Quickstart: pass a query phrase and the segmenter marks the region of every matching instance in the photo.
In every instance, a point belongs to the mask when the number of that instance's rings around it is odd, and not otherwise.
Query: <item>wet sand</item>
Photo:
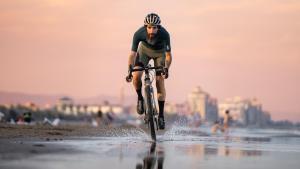
[[[16,125],[10,124],[0,123],[0,160],[9,160],[26,158],[37,155],[44,154],[58,153],[62,152],[67,153],[71,153],[76,150],[71,148],[66,145],[59,145],[47,144],[47,143],[63,141],[63,140],[86,139],[97,137],[102,137],[119,135],[119,136],[123,135],[121,131],[127,130],[136,129],[136,127],[129,125],[125,125],[117,127],[102,126],[100,127],[93,127],[90,125],[75,125],[77,124],[67,125],[54,126],[46,125]]]
[[[299,168],[300,150],[300,137],[299,132],[289,132],[261,130],[233,130],[227,135],[218,134],[213,136],[208,133],[209,129],[200,128],[196,129],[174,126],[168,129],[163,133],[159,133],[157,142],[154,145],[147,132],[139,128],[131,126],[122,126],[115,128],[95,128],[88,126],[62,126],[58,127],[42,126],[27,126],[20,129],[19,126],[2,126],[0,129],[1,134],[0,145],[1,156],[0,161],[0,168],[31,168],[57,168],[61,169],[94,168],[102,168],[113,169],[120,168],[124,169],[137,168],[189,168],[193,169],[202,168],[212,169],[221,168],[237,168],[235,169],[248,168],[276,169],[289,168],[293,169]],[[6,135],[2,135],[3,131],[7,131]]]
[[[0,139],[22,139],[45,140],[59,140],[72,137],[85,137],[92,136],[90,137],[110,136],[113,132],[118,131],[121,129],[126,129],[137,128],[134,126],[128,125],[124,125],[117,127],[102,126],[98,127],[93,127],[90,125],[75,125],[77,124],[67,125],[54,126],[46,125],[16,125],[0,123]]]

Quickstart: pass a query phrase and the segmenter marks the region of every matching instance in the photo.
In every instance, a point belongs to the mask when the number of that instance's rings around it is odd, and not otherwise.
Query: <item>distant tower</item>
[[[218,112],[217,99],[211,97],[208,93],[203,90],[202,89],[202,88],[198,86],[193,89],[193,90],[188,96],[188,103],[191,113],[198,113],[203,121],[213,122],[218,119]]]

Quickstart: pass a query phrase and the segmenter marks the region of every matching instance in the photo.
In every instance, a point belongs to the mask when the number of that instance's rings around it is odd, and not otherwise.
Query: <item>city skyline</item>
[[[122,87],[126,96],[136,94],[131,84],[126,83],[127,63],[133,33],[141,26],[145,15],[150,12],[156,12],[162,17],[162,24],[170,32],[173,57],[173,62],[170,72],[170,78],[166,81],[167,89],[167,100],[171,102],[183,102],[194,87],[199,85],[219,100],[235,96],[240,96],[244,98],[258,98],[263,105],[265,110],[271,112],[273,118],[278,119],[300,120],[300,106],[297,99],[300,94],[300,48],[300,2],[291,0],[283,1],[270,0],[262,1],[247,1],[243,0],[217,1],[163,1],[158,4],[135,0],[106,2],[107,1],[90,1],[46,0],[36,1],[32,0],[24,1],[13,0],[0,2],[0,49],[1,53],[0,74],[1,78],[0,91],[32,93],[33,94],[63,94],[78,98],[92,97],[100,94],[118,96]],[[173,10],[168,10],[171,3]]]
[[[14,105],[18,104],[25,105],[33,104],[41,108],[48,108],[56,105],[60,99],[64,98],[68,98],[73,100],[75,104],[90,105],[90,106],[106,104],[110,104],[120,106],[135,106],[136,99],[134,95],[126,96],[120,96],[122,95],[116,96],[100,95],[92,97],[82,98],[73,97],[69,95],[45,95],[41,94],[37,95],[27,94],[23,93],[5,92],[0,91],[0,104],[8,105],[10,104]],[[218,115],[223,113],[219,111],[224,103],[233,100],[248,101],[253,100],[261,106],[262,110],[271,115],[271,119],[277,121],[282,121],[287,120],[293,122],[300,122],[298,119],[289,119],[275,115],[274,117],[274,112],[270,112],[264,108],[263,103],[260,102],[259,98],[244,98],[240,96],[235,96],[226,98],[223,100],[217,100],[219,99],[212,96],[211,97],[209,92],[202,91],[211,99],[208,99],[214,101],[219,110]],[[189,106],[189,100],[189,96],[197,90],[202,90],[200,86],[196,86],[187,96],[185,102],[171,102],[167,101],[167,107],[171,105],[176,106],[174,105],[188,106],[189,108],[189,112],[185,112],[186,110],[180,110],[184,112],[177,112],[180,114],[193,113],[193,108]],[[121,97],[124,97],[126,101],[122,101]],[[3,97],[4,94],[7,98]],[[170,109],[176,108],[174,107]],[[165,110],[168,111],[170,110]]]

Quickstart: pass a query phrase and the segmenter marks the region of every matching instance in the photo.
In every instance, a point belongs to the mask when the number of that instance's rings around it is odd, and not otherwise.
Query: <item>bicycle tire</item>
[[[151,95],[151,91],[150,86],[146,86],[145,89],[146,100],[147,108],[148,121],[150,126],[150,131],[152,140],[155,141],[156,141],[156,136],[154,120],[153,112],[154,110],[152,106],[153,105],[152,103],[153,101]]]

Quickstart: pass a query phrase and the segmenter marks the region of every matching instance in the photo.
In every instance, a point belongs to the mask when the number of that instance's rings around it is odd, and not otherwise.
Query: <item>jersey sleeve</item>
[[[170,36],[168,32],[166,35],[166,52],[171,52],[171,47],[170,40]]]
[[[133,37],[132,45],[131,50],[137,52],[139,41],[138,33],[136,32]]]

